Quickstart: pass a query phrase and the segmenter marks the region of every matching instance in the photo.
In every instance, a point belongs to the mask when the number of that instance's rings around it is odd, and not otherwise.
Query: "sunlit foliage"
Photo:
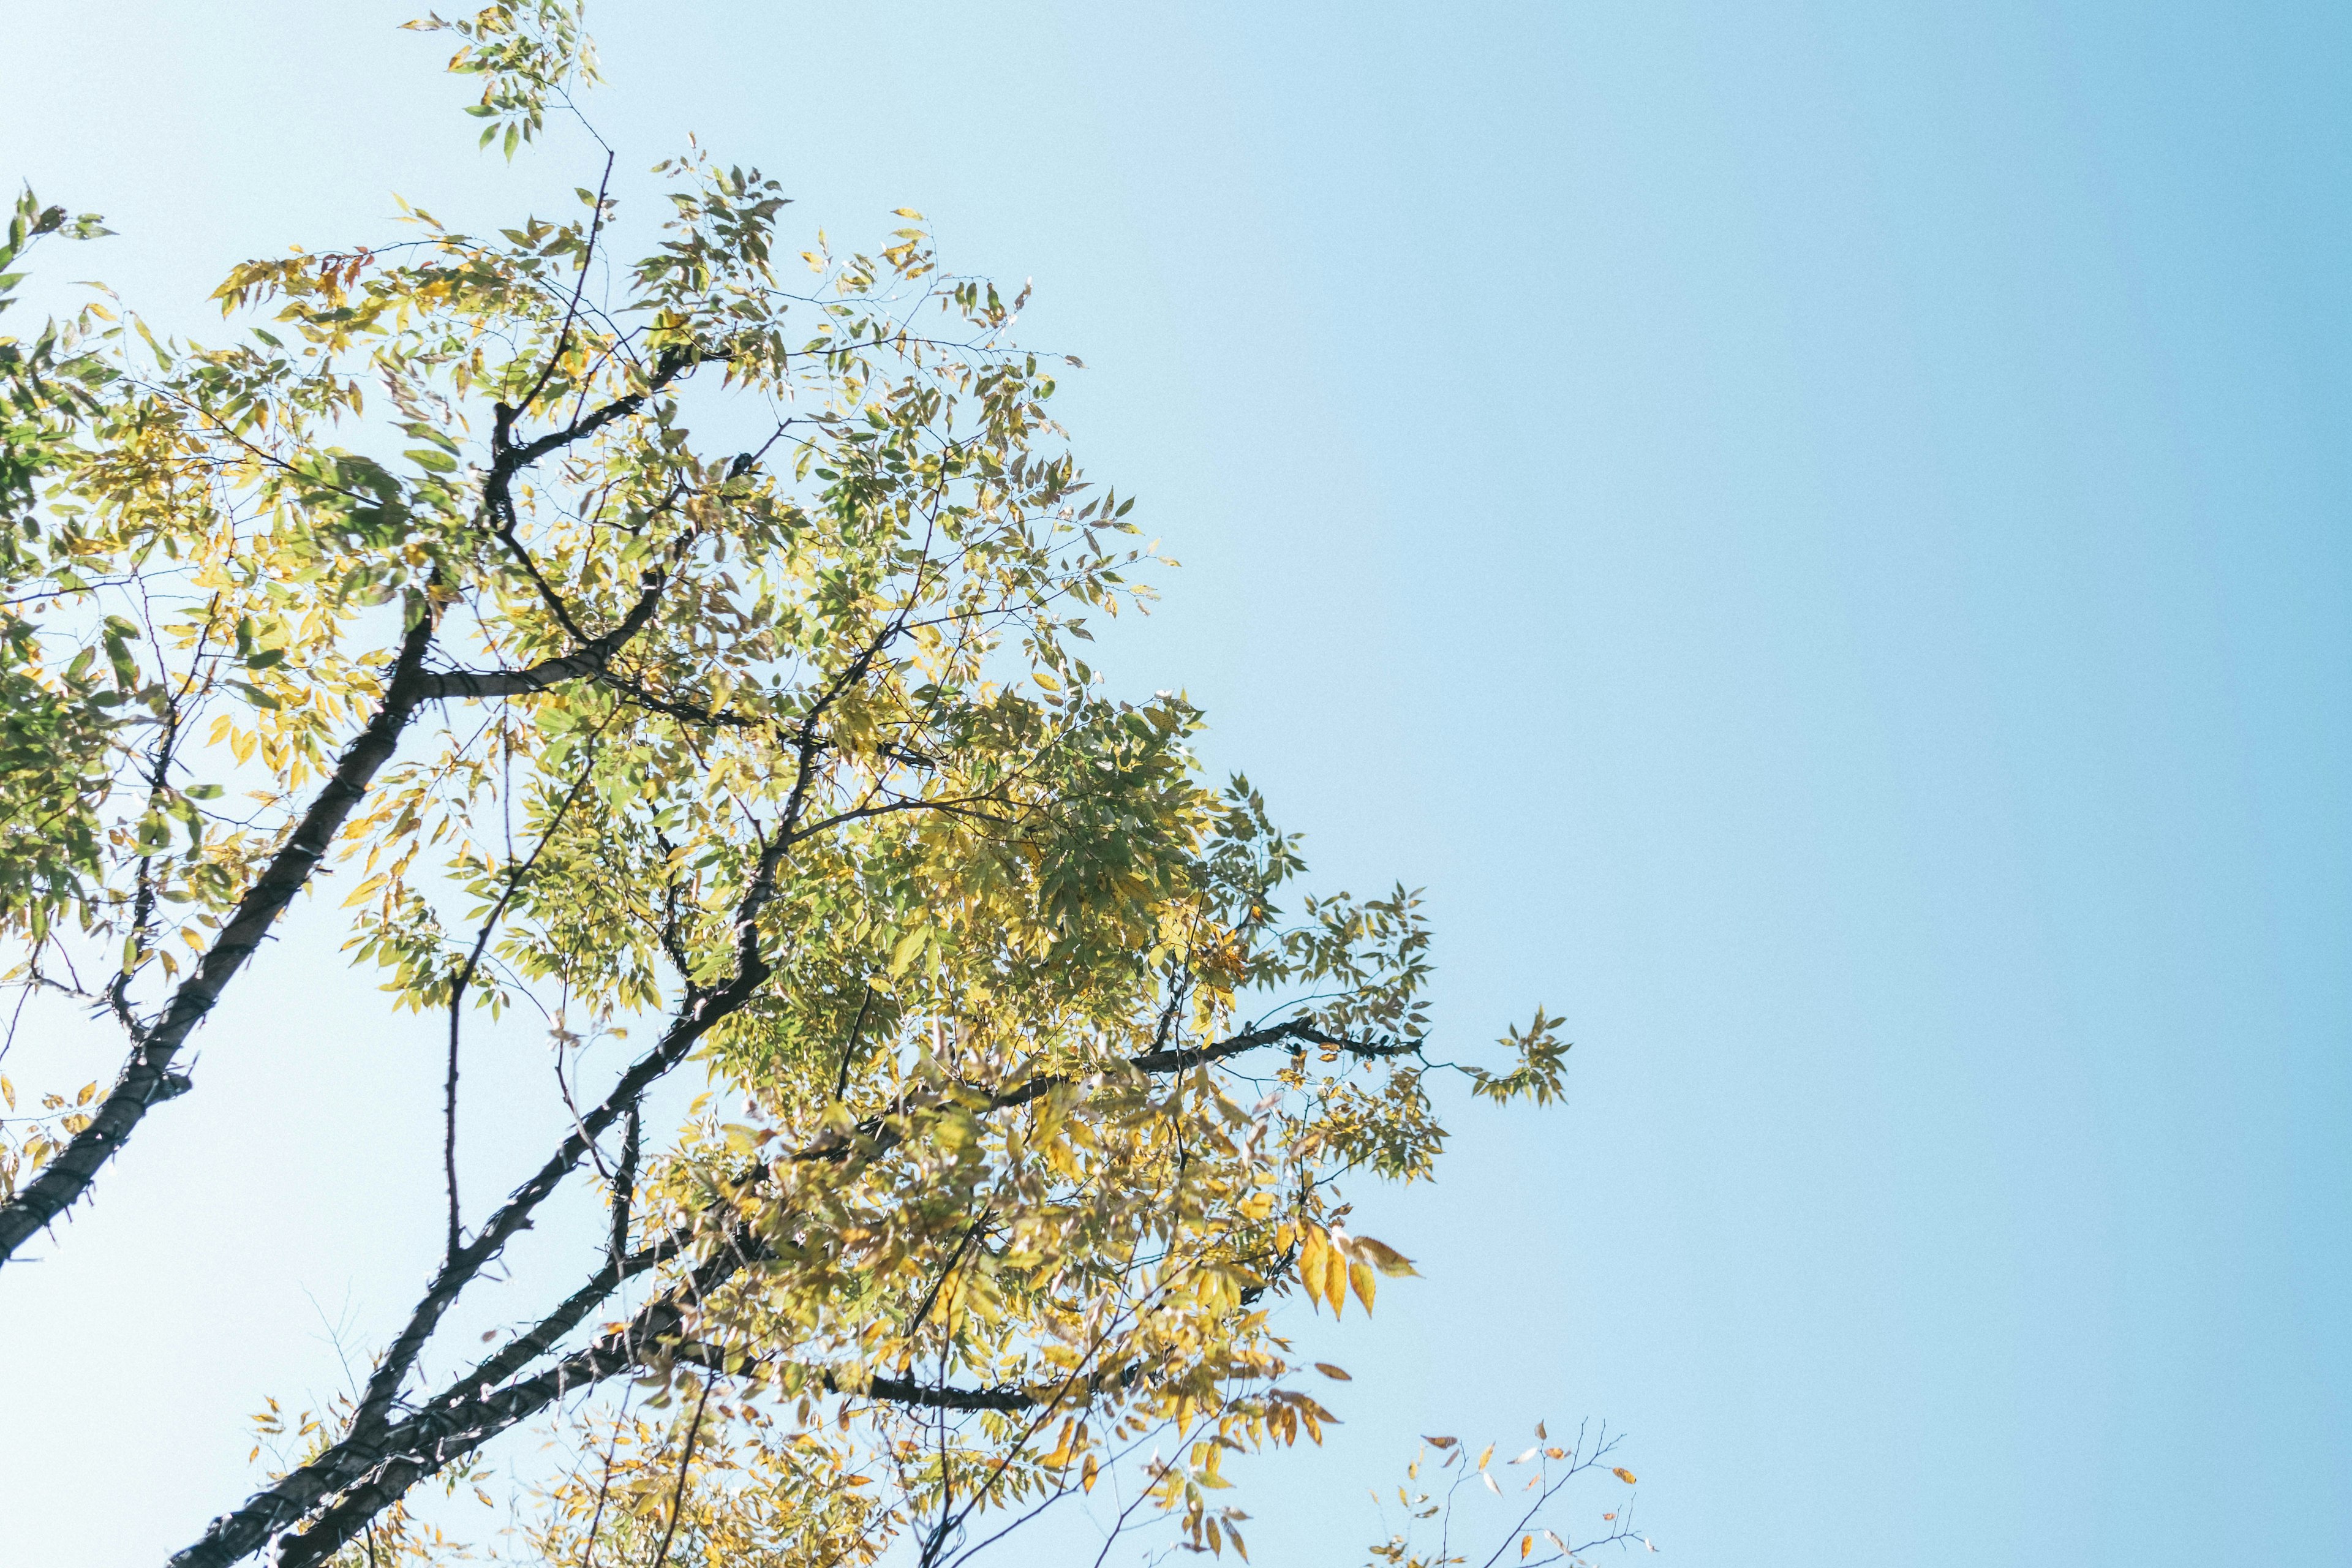
[[[1090,622],[1141,608],[1150,565],[1125,500],[1083,478],[1048,412],[1059,363],[1013,344],[1021,299],[940,270],[918,214],[871,253],[786,243],[776,182],[698,153],[663,164],[668,209],[631,261],[609,183],[580,190],[575,210],[476,236],[412,208],[403,242],[244,263],[215,296],[237,329],[217,345],[160,335],[106,299],[1,351],[0,918],[16,985],[67,992],[117,1020],[131,1053],[113,1082],[55,1086],[0,1148],[0,1254],[58,1222],[152,1110],[205,1086],[181,1053],[226,988],[274,983],[257,946],[295,897],[332,888],[354,959],[446,1044],[447,1247],[436,1277],[344,1407],[295,1426],[269,1485],[213,1523],[179,1563],[436,1560],[451,1548],[411,1510],[414,1488],[466,1483],[486,1444],[525,1422],[552,1423],[571,1456],[500,1550],[560,1563],[867,1563],[898,1543],[927,1565],[961,1559],[1046,1505],[1105,1487],[1195,1549],[1246,1551],[1223,1457],[1316,1438],[1326,1420],[1272,1314],[1285,1298],[1367,1311],[1406,1258],[1348,1227],[1349,1177],[1426,1178],[1444,1140],[1428,1089],[1428,935],[1414,894],[1308,896],[1299,851],[1245,780],[1204,780],[1189,746],[1202,718],[1181,694],[1120,700],[1086,659]],[[575,1131],[496,1205],[458,1192],[457,1141],[501,1135],[461,1094],[467,1021],[516,1008],[546,1020]],[[447,1310],[566,1184],[600,1194],[610,1236],[536,1323],[436,1391],[419,1369]],[[541,0],[449,22],[492,140],[510,156],[595,75],[575,7]],[[1495,1100],[1555,1099],[1566,1047],[1540,1012],[1469,1085]],[[691,1060],[716,1084],[672,1139],[644,1125],[646,1092]],[[45,237],[100,231],[26,197],[0,268]]]

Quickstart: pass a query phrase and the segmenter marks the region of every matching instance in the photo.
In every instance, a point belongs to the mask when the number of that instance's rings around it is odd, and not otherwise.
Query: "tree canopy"
[[[1014,344],[1021,299],[940,268],[919,214],[870,253],[785,242],[778,183],[697,153],[663,163],[668,210],[641,235],[599,180],[571,212],[474,236],[411,207],[404,240],[246,262],[215,295],[236,331],[217,346],[160,333],[106,297],[0,349],[0,922],[12,986],[68,994],[119,1026],[126,1053],[110,1080],[1,1088],[0,1266],[46,1231],[71,1266],[71,1211],[150,1118],[206,1088],[188,1045],[226,991],[276,984],[262,939],[331,869],[352,954],[435,1041],[445,1082],[446,1246],[415,1305],[336,1409],[264,1420],[285,1439],[278,1472],[189,1538],[174,1564],[439,1562],[449,1551],[417,1489],[461,1482],[500,1435],[533,1424],[563,1438],[518,1555],[567,1564],[959,1563],[1057,1500],[1102,1494],[1192,1549],[1247,1551],[1222,1458],[1316,1437],[1329,1419],[1276,1320],[1286,1300],[1366,1310],[1407,1258],[1348,1224],[1359,1182],[1430,1177],[1444,1142],[1429,1075],[1452,1070],[1493,1101],[1556,1100],[1567,1047],[1540,1010],[1485,1065],[1434,1060],[1424,1003],[1430,937],[1416,897],[1307,893],[1300,848],[1245,780],[1207,781],[1191,749],[1202,717],[1180,693],[1119,700],[1087,660],[1089,621],[1141,608],[1154,563],[1123,497],[1084,478],[1048,410],[1062,362]],[[459,1191],[459,1142],[504,1131],[464,1093],[467,1021],[516,1009],[545,1019],[572,1129],[522,1184],[492,1199]],[[513,157],[596,75],[579,10],[562,0],[509,0],[456,22],[454,69],[481,78],[482,141]],[[456,1376],[425,1375],[449,1309],[534,1222],[593,1202],[595,1237],[531,1323]],[[0,250],[0,290],[15,291],[36,244],[106,232],[25,195]],[[1598,1438],[1529,1449],[1540,1499],[1603,1464]],[[693,1063],[711,1086],[667,1137],[646,1115],[647,1094]],[[1505,1544],[1532,1562],[1584,1549],[1528,1525]],[[1400,1535],[1376,1557],[1452,1561]],[[1493,1479],[1446,1440],[1429,1462]]]

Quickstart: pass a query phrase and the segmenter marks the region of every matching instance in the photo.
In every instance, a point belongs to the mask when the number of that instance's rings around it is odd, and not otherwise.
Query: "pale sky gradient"
[[[793,221],[862,240],[919,206],[957,268],[1039,283],[1024,337],[1087,359],[1064,399],[1080,452],[1186,563],[1149,626],[1111,642],[1121,685],[1185,687],[1211,713],[1210,763],[1249,770],[1332,885],[1425,884],[1440,925],[1440,1031],[1465,1050],[1544,1001],[1580,1041],[1565,1111],[1465,1111],[1443,1184],[1367,1201],[1362,1226],[1421,1260],[1369,1329],[1301,1325],[1304,1344],[1354,1369],[1333,1444],[1244,1495],[1262,1565],[1352,1564],[1417,1431],[1504,1436],[1590,1413],[1627,1429],[1645,1518],[1671,1562],[1740,1568],[2341,1563],[2352,1525],[2352,10],[2316,5],[1894,0],[1444,5],[602,4],[593,17],[615,85],[588,102],[639,196],[687,132],[799,193]],[[246,1489],[244,1414],[337,1381],[310,1299],[381,1339],[432,1257],[438,1076],[430,1028],[384,1019],[301,921],[202,1037],[201,1092],[160,1112],[50,1259],[0,1278],[0,1564],[152,1564]],[[393,190],[467,226],[553,209],[596,165],[575,134],[506,167],[474,152],[436,42],[391,31],[401,5],[0,1],[7,85],[0,174],[108,217],[121,237],[38,258],[52,274],[106,278],[161,322],[205,331],[201,295],[242,255],[394,238]],[[537,1097],[544,1053],[520,1034],[501,1073]]]

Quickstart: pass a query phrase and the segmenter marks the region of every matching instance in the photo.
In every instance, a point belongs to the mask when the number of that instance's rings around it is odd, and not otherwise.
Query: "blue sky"
[[[1335,886],[1426,885],[1440,926],[1440,1031],[1466,1052],[1541,1000],[1580,1041],[1567,1110],[1463,1112],[1439,1187],[1367,1199],[1363,1226],[1421,1260],[1369,1328],[1300,1330],[1355,1373],[1334,1443],[1248,1495],[1260,1562],[1348,1563],[1373,1530],[1361,1489],[1395,1477],[1420,1431],[1504,1436],[1591,1413],[1626,1429],[1646,1521],[1675,1561],[1734,1564],[2326,1563],[2352,1538],[2352,557],[2346,419],[2352,411],[2352,11],[2284,4],[1971,4],[650,6],[608,0],[593,16],[614,84],[589,104],[632,178],[689,132],[799,193],[794,220],[858,239],[921,207],[955,266],[1039,284],[1024,336],[1087,359],[1064,396],[1079,449],[1182,561],[1160,615],[1110,640],[1121,684],[1185,688],[1211,712],[1210,764],[1249,771]],[[310,1299],[378,1337],[427,1266],[432,1226],[383,1218],[436,1169],[428,1033],[373,1017],[315,931],[293,929],[277,956],[285,988],[206,1028],[207,1092],[173,1106],[56,1256],[0,1289],[0,1514],[16,1562],[151,1563],[242,1486],[245,1411],[336,1381]],[[472,153],[433,42],[389,31],[400,6],[81,5],[15,9],[0,171],[110,219],[121,237],[43,266],[106,278],[160,321],[197,328],[201,293],[239,256],[388,237],[394,190],[463,225],[505,221],[594,175],[576,137],[506,167]],[[323,1237],[291,1261],[266,1245],[288,1226]]]

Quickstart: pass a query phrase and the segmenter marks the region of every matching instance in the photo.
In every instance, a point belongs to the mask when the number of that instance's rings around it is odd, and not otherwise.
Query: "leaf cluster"
[[[1196,1550],[1245,1552],[1223,1456],[1317,1440],[1332,1414],[1302,1388],[1285,1301],[1364,1310],[1409,1261],[1348,1226],[1355,1177],[1429,1177],[1446,1137],[1428,1085],[1430,936],[1419,897],[1303,893],[1304,857],[1246,779],[1208,780],[1191,749],[1202,717],[1181,693],[1122,699],[1086,658],[1094,620],[1146,608],[1156,555],[1122,497],[1085,476],[1051,414],[1053,368],[1009,335],[1025,298],[942,271],[917,214],[870,253],[814,242],[788,279],[777,182],[696,154],[662,163],[659,221],[640,228],[602,182],[569,211],[473,236],[411,208],[405,241],[247,261],[222,282],[223,342],[171,337],[102,302],[0,353],[0,925],[12,984],[68,994],[119,1023],[131,1050],[121,1073],[0,1138],[0,1241],[10,1247],[66,1211],[150,1110],[194,1087],[176,1055],[295,899],[331,884],[352,956],[446,1054],[448,1249],[367,1381],[177,1562],[224,1563],[276,1541],[284,1564],[430,1558],[447,1550],[406,1500],[433,1477],[455,1486],[501,1433],[542,1417],[567,1434],[576,1463],[543,1487],[524,1536],[551,1560],[868,1563],[899,1539],[928,1566],[967,1556],[1038,1510],[1106,1482]],[[468,1024],[514,1012],[539,1021],[572,1133],[495,1207],[461,1201],[459,1140],[499,1133],[460,1108]],[[477,112],[510,156],[596,69],[576,5],[539,0],[415,25],[457,35],[453,69],[485,81]],[[584,1279],[473,1368],[435,1389],[426,1354],[452,1306],[551,1202],[603,1209]],[[1539,1012],[1498,1068],[1456,1068],[1495,1101],[1556,1098],[1567,1047]],[[711,1084],[674,1137],[641,1141],[647,1094],[692,1062]],[[100,232],[24,198],[0,273],[41,236]]]

